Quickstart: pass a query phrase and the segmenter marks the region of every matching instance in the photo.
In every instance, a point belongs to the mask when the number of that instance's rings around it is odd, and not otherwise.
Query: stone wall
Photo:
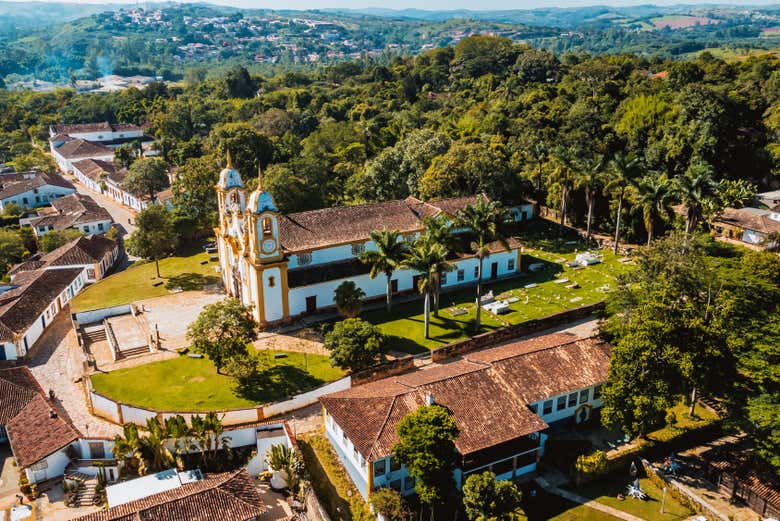
[[[551,315],[538,319],[533,319],[522,323],[481,334],[465,340],[452,343],[433,350],[430,355],[433,362],[441,362],[484,347],[493,346],[517,338],[589,317],[598,311],[604,309],[604,301]]]
[[[414,368],[414,363],[415,357],[411,355],[384,363],[378,365],[363,371],[351,375],[352,382],[352,386],[360,385],[369,382],[403,373]]]

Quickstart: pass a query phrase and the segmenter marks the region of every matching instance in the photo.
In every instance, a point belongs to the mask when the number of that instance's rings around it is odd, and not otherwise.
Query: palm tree
[[[603,174],[605,163],[602,157],[598,156],[593,158],[588,158],[581,162],[581,168],[575,179],[575,186],[584,191],[587,209],[586,241],[590,242],[593,210],[595,205],[596,195],[604,183],[604,178]]]
[[[141,445],[147,454],[151,457],[152,463],[151,468],[158,470],[168,468],[173,462],[173,457],[167,448],[165,442],[168,438],[164,425],[160,423],[157,417],[147,418],[147,435],[140,439]]]
[[[360,258],[361,262],[372,265],[369,276],[373,279],[381,273],[385,274],[387,280],[386,291],[386,304],[388,313],[391,309],[392,287],[392,275],[395,269],[399,267],[408,248],[398,231],[391,231],[385,230],[371,232],[370,237],[376,246],[376,250],[370,250],[363,252]]]
[[[614,253],[618,254],[622,208],[627,189],[634,183],[641,173],[642,167],[640,159],[633,154],[625,155],[619,151],[610,162],[610,177],[605,187],[605,192],[616,194],[618,198],[618,204],[615,230]]]
[[[537,196],[541,193],[542,187],[542,171],[543,165],[548,156],[548,147],[541,141],[535,141],[530,150],[530,152],[534,160],[537,164],[538,169],[537,176]]]
[[[668,179],[664,174],[647,177],[638,183],[637,188],[637,196],[633,203],[632,212],[641,212],[644,225],[648,235],[647,244],[649,245],[654,237],[655,227],[657,222],[671,219],[672,214],[671,205],[673,193]]]
[[[718,185],[713,178],[713,171],[711,166],[704,162],[693,162],[688,168],[684,175],[676,178],[674,191],[686,209],[686,225],[685,232],[687,236],[694,231],[699,220],[702,216],[704,205],[716,199]]]
[[[565,229],[565,218],[572,184],[573,174],[576,169],[575,164],[575,160],[570,150],[563,147],[556,147],[553,153],[556,166],[554,173],[556,181],[560,188],[560,224],[559,233],[562,235]]]
[[[477,237],[471,244],[471,250],[478,259],[477,290],[476,303],[477,307],[476,316],[476,331],[480,331],[481,323],[481,304],[480,300],[482,285],[483,262],[490,254],[489,243],[497,241],[506,249],[510,249],[503,231],[503,225],[510,219],[507,210],[496,201],[490,201],[484,196],[480,196],[474,204],[465,207],[457,212],[456,219],[458,226],[467,228]]]
[[[437,272],[451,271],[455,267],[447,261],[447,251],[443,246],[430,240],[424,236],[416,240],[407,254],[403,262],[403,267],[420,273],[417,290],[424,295],[424,338],[429,339],[430,313],[430,301]]]
[[[137,426],[132,423],[123,424],[123,435],[116,435],[112,452],[116,459],[125,462],[132,468],[136,468],[139,475],[145,475],[148,469],[142,450],[142,445]]]
[[[448,254],[461,251],[461,246],[460,241],[452,232],[452,223],[445,215],[440,214],[433,217],[428,217],[423,220],[426,229],[425,236],[431,241],[444,247]],[[434,316],[438,316],[439,309],[442,273],[445,271],[437,270],[434,282],[433,292]]]

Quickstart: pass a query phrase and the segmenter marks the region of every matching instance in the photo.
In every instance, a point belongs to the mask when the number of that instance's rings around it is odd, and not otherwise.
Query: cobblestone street
[[[69,319],[70,309],[67,307],[59,313],[54,322],[34,346],[27,364],[45,392],[53,390],[56,397],[55,401],[63,415],[70,418],[73,424],[85,435],[112,438],[122,431],[120,427],[91,415],[87,404],[83,381],[73,382],[82,376],[82,365],[83,355],[78,345],[76,336]]]

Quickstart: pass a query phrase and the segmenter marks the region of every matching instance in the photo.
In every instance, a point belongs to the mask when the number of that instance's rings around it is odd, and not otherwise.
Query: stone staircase
[[[93,477],[88,477],[82,484],[76,495],[74,505],[77,507],[83,507],[96,505],[97,497],[95,490],[97,485],[97,479]]]
[[[722,418],[727,414],[727,410],[721,401],[715,399],[708,395],[704,395],[700,397],[698,401],[702,403],[708,407],[713,410]]]
[[[99,327],[91,327],[83,331],[83,338],[87,344],[106,340],[106,334],[105,329],[102,325]]]

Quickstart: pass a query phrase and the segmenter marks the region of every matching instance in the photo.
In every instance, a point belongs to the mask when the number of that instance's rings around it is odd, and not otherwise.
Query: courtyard
[[[630,260],[601,249],[598,253],[603,262],[583,267],[568,267],[568,263],[574,261],[581,243],[560,241],[554,248],[534,249],[526,248],[522,255],[522,266],[525,272],[520,276],[495,282],[484,287],[483,294],[491,291],[496,299],[509,301],[509,313],[495,314],[483,308],[482,315],[482,332],[520,323],[604,300],[608,291],[616,286],[617,276],[630,270]],[[383,309],[363,313],[361,317],[376,325],[389,339],[388,349],[415,354],[472,336],[476,316],[475,289],[470,287],[452,292],[442,293],[439,316],[430,315],[430,338],[425,340],[423,305],[420,300],[396,304],[389,314]],[[489,266],[489,259],[484,263]]]
[[[137,261],[127,269],[113,274],[85,289],[71,301],[71,311],[78,312],[127,304],[135,301],[168,295],[173,292],[195,290],[201,290],[207,286],[219,284],[219,273],[214,269],[219,267],[218,261],[211,261],[212,255],[205,253],[194,253],[189,255],[169,257],[159,261],[161,278],[156,277],[155,262]]]
[[[315,354],[265,350],[252,354],[262,362],[262,368],[255,376],[244,382],[226,374],[218,374],[213,363],[206,358],[192,358],[186,355],[104,373],[91,375],[92,386],[96,392],[124,403],[158,410],[205,411],[253,406],[277,401],[313,389],[343,376],[343,372],[331,365],[329,357]]]

